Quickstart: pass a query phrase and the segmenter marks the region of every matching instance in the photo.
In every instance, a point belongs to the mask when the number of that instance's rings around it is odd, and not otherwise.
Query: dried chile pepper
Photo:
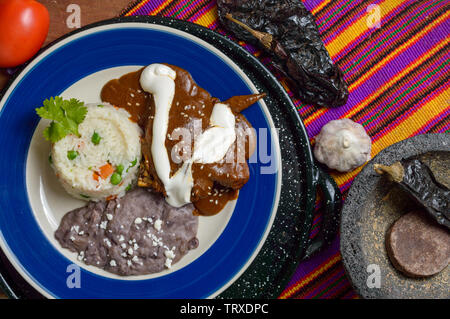
[[[313,16],[304,6],[300,0],[217,0],[219,19],[223,26],[241,40],[262,46],[273,58],[272,65],[289,80],[289,84],[303,102],[320,106],[331,107],[337,107],[345,104],[348,97],[348,87],[344,80],[342,71],[334,64],[323,43]]]
[[[418,159],[410,159],[397,162],[389,166],[378,164],[374,164],[375,171],[379,174],[387,173],[391,180],[397,183],[419,203],[423,206],[430,215],[440,224],[445,226],[450,229],[450,190],[436,180],[430,168]]]

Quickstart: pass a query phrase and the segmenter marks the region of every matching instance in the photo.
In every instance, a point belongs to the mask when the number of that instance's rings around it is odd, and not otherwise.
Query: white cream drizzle
[[[151,152],[156,172],[159,178],[164,185],[166,193],[166,200],[171,206],[180,207],[190,202],[191,191],[193,186],[192,163],[212,163],[220,161],[226,154],[229,148],[234,142],[236,138],[235,129],[235,117],[228,105],[221,103],[215,104],[210,118],[210,127],[206,130],[195,140],[193,156],[188,160],[186,160],[176,173],[170,178],[170,163],[168,154],[165,144],[168,129],[169,115],[175,92],[175,84],[176,72],[168,66],[161,64],[151,64],[144,69],[141,75],[140,80],[141,87],[147,92],[152,94],[155,102],[155,112],[152,131],[153,136],[152,139]]]
[[[225,156],[229,148],[234,142],[236,138],[235,127],[235,117],[227,104],[217,103],[214,106],[210,119],[210,127],[203,132],[195,141],[194,148],[194,153],[192,159],[195,163],[201,163],[206,164],[218,162]]]

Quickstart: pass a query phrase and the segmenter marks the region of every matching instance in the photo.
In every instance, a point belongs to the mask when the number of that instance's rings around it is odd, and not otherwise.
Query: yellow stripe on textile
[[[318,5],[318,6],[312,9],[311,13],[314,15],[331,2],[331,0],[326,0],[322,2]]]
[[[278,298],[283,299],[289,298],[292,294],[293,294],[299,290],[304,286],[319,276],[338,262],[342,260],[340,254],[334,256],[331,260],[300,281],[294,286],[284,291],[284,293]]]
[[[213,7],[211,8],[202,14],[196,19],[195,18],[194,22],[201,25],[205,27],[211,27],[209,26],[216,22],[217,17],[216,10],[217,10],[216,7]]]
[[[388,63],[398,55],[416,42],[430,31],[439,24],[443,22],[447,19],[450,14],[450,12],[448,12],[431,23],[421,31],[415,35],[384,58],[359,79],[353,83],[349,85],[349,92],[351,92],[365,81],[382,67]],[[308,125],[328,111],[327,109],[321,109],[316,112],[311,116],[305,119],[303,124]],[[363,103],[351,109],[349,113],[344,116],[346,117],[350,117],[358,112],[365,106],[369,104],[371,100],[367,98]],[[447,38],[440,43],[439,46],[441,48],[447,44],[448,44],[450,40]],[[424,60],[422,56],[419,60],[414,61],[413,66],[415,66],[419,63]],[[396,79],[400,78],[400,74],[404,77],[405,71],[402,72],[392,79]],[[383,92],[379,89],[376,93],[378,95]],[[386,84],[382,87],[384,88],[390,87]],[[431,55],[427,54],[425,56],[429,57]],[[390,80],[389,83],[393,83]]]
[[[368,15],[363,15],[359,20],[355,22],[348,28],[331,41],[326,47],[331,56],[335,56],[341,51],[355,39],[365,32],[367,32],[371,27],[368,23]],[[380,13],[381,17],[388,15],[394,9],[402,4],[402,1],[385,0],[378,5],[380,9]]]
[[[412,61],[410,65],[399,73],[388,82],[382,86],[375,92],[369,96],[362,103],[348,111],[345,115],[345,117],[351,117],[368,105],[374,100],[382,93],[386,90],[394,85],[399,80],[404,77],[416,67],[421,64],[432,56],[437,52],[444,47],[450,43],[450,39],[444,39],[429,51],[428,51],[422,56],[417,60]]]

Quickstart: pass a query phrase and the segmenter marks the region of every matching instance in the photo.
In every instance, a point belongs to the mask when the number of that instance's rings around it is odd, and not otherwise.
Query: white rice
[[[112,196],[121,197],[136,182],[141,156],[140,136],[141,131],[138,125],[129,119],[130,115],[125,109],[118,109],[107,103],[99,104],[87,104],[88,111],[85,120],[78,126],[80,137],[69,135],[52,145],[51,155],[52,165],[57,176],[67,192],[77,198],[97,201]],[[100,168],[109,162],[116,172],[119,165],[123,166],[120,183],[114,186],[111,182],[111,175],[104,179],[99,176]],[[91,140],[95,131],[101,137],[100,141],[96,146]],[[78,152],[75,159],[69,159],[68,154],[69,150]]]

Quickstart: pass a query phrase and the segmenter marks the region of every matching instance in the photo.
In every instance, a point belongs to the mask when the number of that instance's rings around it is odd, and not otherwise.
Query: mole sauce
[[[221,211],[228,201],[236,199],[238,195],[238,190],[249,180],[249,169],[246,160],[239,161],[236,149],[245,149],[245,159],[248,159],[253,151],[256,138],[253,133],[245,137],[244,145],[239,145],[237,140],[230,148],[226,156],[227,160],[211,164],[193,163],[192,168],[194,183],[192,190],[191,200],[196,209],[195,214],[204,215],[214,215]],[[101,100],[125,109],[130,113],[131,119],[139,124],[145,133],[142,141],[143,163],[143,169],[140,176],[141,186],[149,186],[158,192],[165,194],[164,187],[157,176],[150,151],[151,147],[154,110],[154,101],[150,94],[142,90],[139,80],[144,67],[137,71],[126,74],[118,79],[114,79],[105,84],[101,92]],[[220,101],[195,83],[189,72],[181,68],[171,65],[167,65],[176,71],[175,88],[175,93],[169,115],[168,136],[165,143],[168,154],[172,153],[174,147],[174,154],[178,154],[182,159],[183,154],[180,146],[183,136],[177,136],[176,128],[185,128],[189,130],[192,136],[190,149],[193,150],[196,129],[195,124],[201,123],[200,133],[209,127],[209,121],[214,105]],[[221,103],[228,104],[236,117],[236,130],[238,134],[252,128],[250,124],[240,112],[264,97],[264,93],[251,95],[235,96]],[[172,176],[181,167],[182,161],[175,161],[169,156]],[[229,158],[235,159],[230,162]]]

